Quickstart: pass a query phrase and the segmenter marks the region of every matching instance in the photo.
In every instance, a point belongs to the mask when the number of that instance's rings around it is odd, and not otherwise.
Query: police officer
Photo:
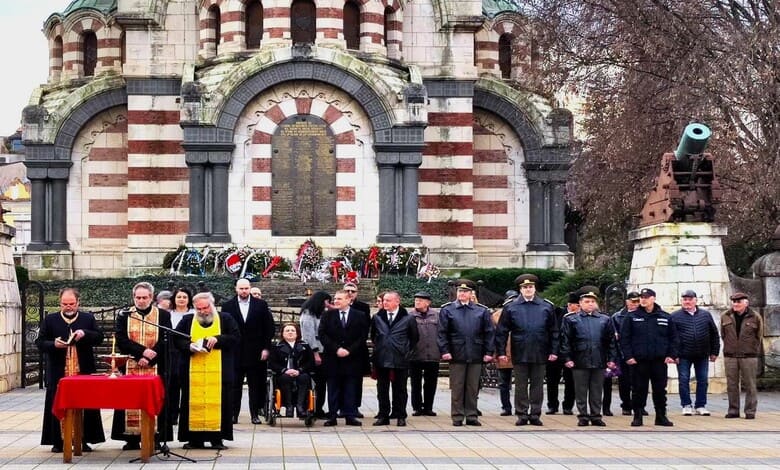
[[[632,366],[633,390],[632,404],[634,415],[631,426],[643,426],[642,411],[646,404],[648,392],[648,381],[651,382],[653,403],[656,410],[655,425],[664,426],[674,426],[667,416],[667,399],[666,395],[667,377],[667,364],[675,363],[677,337],[675,327],[671,320],[671,316],[655,303],[656,292],[652,289],[644,288],[640,290],[640,308],[628,314],[622,324],[620,334],[620,345],[627,365]]]
[[[558,333],[554,304],[536,295],[537,276],[530,274],[524,274],[517,277],[515,281],[519,285],[520,296],[504,307],[497,329],[497,351],[505,351],[511,333],[511,351],[514,368],[515,392],[515,411],[518,416],[516,426],[531,424],[538,426],[544,425],[540,418],[543,396],[543,385],[547,361],[557,361]],[[507,360],[505,355],[498,360]]]
[[[591,286],[580,295],[580,312],[566,317],[562,323],[560,346],[560,351],[565,367],[572,369],[574,380],[576,401],[578,410],[578,426],[606,426],[601,415],[604,374],[605,366],[613,369],[616,353],[613,325],[609,317],[599,312],[597,303],[598,297],[597,289]]]
[[[477,402],[482,365],[493,360],[495,341],[495,333],[489,309],[483,305],[470,301],[476,284],[469,280],[459,280],[457,284],[457,299],[442,306],[439,316],[438,343],[442,361],[450,361],[451,417],[454,426],[462,426],[464,418],[467,425],[482,426],[478,419]]]
[[[629,291],[627,295],[624,308],[613,314],[611,318],[614,327],[617,347],[618,358],[618,362],[621,373],[618,377],[618,387],[621,404],[622,415],[627,416],[632,416],[632,385],[631,372],[633,368],[625,364],[625,359],[620,348],[620,332],[623,321],[629,313],[635,311],[639,308],[640,298],[640,293],[637,291]],[[612,384],[611,379],[605,379],[603,406],[605,416],[611,405]],[[643,416],[647,416],[647,412],[643,410]]]
[[[559,357],[557,361],[547,362],[546,370],[547,409],[546,414],[552,415],[558,413],[558,408],[561,403],[564,415],[573,415],[572,411],[575,401],[574,382],[571,369],[565,367],[557,351],[556,353]],[[563,319],[570,315],[578,313],[580,309],[579,304],[579,292],[570,292],[567,298],[567,302],[565,308],[555,308],[556,319],[559,330],[560,330]],[[559,386],[562,377],[564,384],[564,394],[563,401],[559,403]]]

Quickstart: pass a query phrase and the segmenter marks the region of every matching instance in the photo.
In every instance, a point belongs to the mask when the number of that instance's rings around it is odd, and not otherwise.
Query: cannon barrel
[[[711,135],[711,130],[706,125],[698,123],[691,123],[685,127],[678,146],[674,153],[675,157],[678,161],[686,161],[689,155],[697,155],[702,153],[706,147]]]

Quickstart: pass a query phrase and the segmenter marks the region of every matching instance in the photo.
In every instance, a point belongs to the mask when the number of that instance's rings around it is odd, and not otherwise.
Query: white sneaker
[[[682,415],[687,416],[691,416],[693,413],[693,409],[691,405],[687,405],[682,408]]]
[[[704,407],[700,407],[695,409],[696,414],[702,416],[710,416],[710,412]]]

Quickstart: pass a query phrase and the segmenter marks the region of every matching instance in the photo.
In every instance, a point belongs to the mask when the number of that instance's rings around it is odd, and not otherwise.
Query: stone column
[[[391,239],[395,236],[395,230],[396,200],[395,196],[396,190],[394,165],[385,164],[378,164],[379,184],[379,229],[378,240]]]
[[[50,203],[51,209],[51,249],[58,250],[65,250],[69,249],[69,244],[67,238],[67,197],[66,193],[67,179],[51,179],[51,199]]]
[[[46,193],[47,189],[46,180],[42,179],[31,179],[31,242],[28,246],[28,250],[39,251],[45,249],[47,237],[46,236]]]
[[[213,242],[226,242],[230,241],[230,235],[228,231],[228,176],[229,156],[227,163],[221,162],[213,164],[212,168],[211,201],[210,207],[211,211],[211,231],[210,240]]]
[[[189,232],[187,237],[189,242],[189,237],[205,237],[204,189],[205,173],[203,164],[192,163],[188,161],[187,163],[190,171],[189,192],[190,197],[189,202]]]
[[[418,226],[418,166],[407,165],[403,167],[403,221],[402,236],[406,242],[421,243],[421,238]]]
[[[13,250],[11,241],[15,233],[14,228],[0,221],[0,310],[3,314],[0,314],[0,394],[21,386],[22,374],[21,366],[22,362],[21,344],[22,338],[22,318],[21,301],[15,271],[13,257]]]
[[[708,223],[695,223],[663,223],[637,229],[629,232],[629,238],[634,244],[628,290],[638,290],[647,286],[657,292],[656,301],[666,311],[670,313],[680,308],[680,293],[691,288],[697,293],[699,306],[711,312],[719,328],[721,314],[730,308],[730,282],[721,240],[727,235],[727,227]],[[725,374],[722,357],[710,366],[710,393],[720,393],[725,391]],[[677,373],[675,366],[669,366],[669,391],[677,391]]]

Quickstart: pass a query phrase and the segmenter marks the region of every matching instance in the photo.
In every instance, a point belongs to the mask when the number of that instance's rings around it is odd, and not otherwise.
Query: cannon
[[[704,152],[712,132],[706,125],[698,123],[690,123],[684,130],[677,149],[662,156],[660,173],[656,179],[654,187],[649,194],[639,216],[639,226],[642,227],[665,222],[714,222],[716,204],[720,202],[721,190],[715,174],[712,155]]]

